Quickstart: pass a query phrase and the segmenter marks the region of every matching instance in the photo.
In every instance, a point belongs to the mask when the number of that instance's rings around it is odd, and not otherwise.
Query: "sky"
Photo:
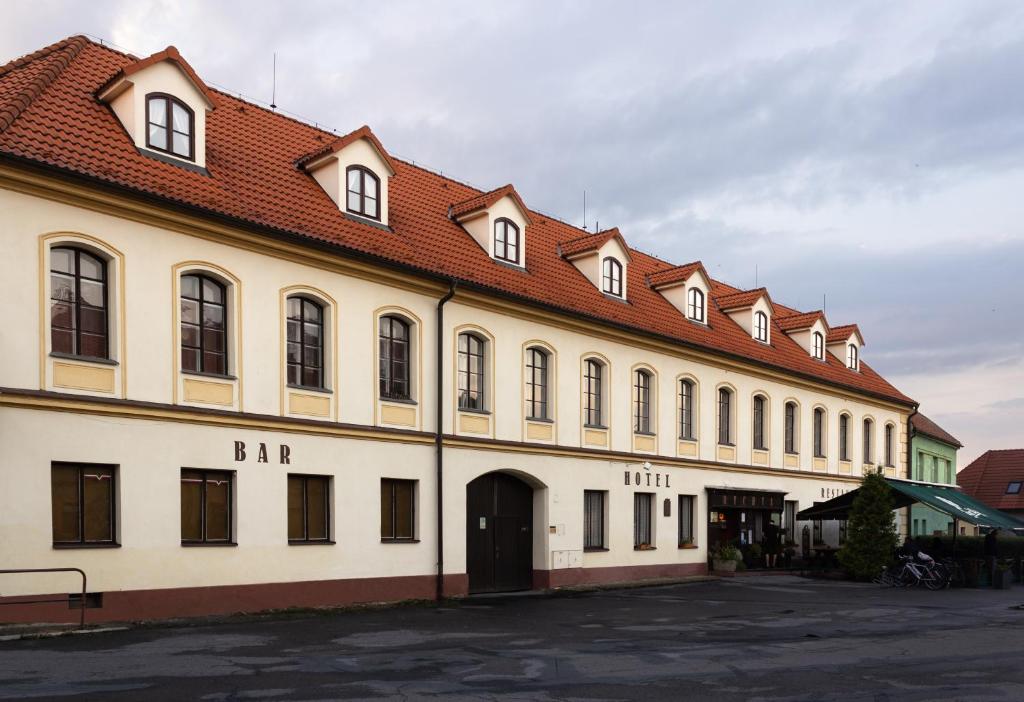
[[[342,134],[367,123],[391,153],[487,190],[511,181],[530,207],[576,224],[586,224],[620,228],[630,245],[678,264],[700,259],[714,277],[740,287],[768,286],[774,300],[803,309],[825,308],[830,324],[858,323],[866,339],[862,358],[921,404],[921,410],[962,441],[961,467],[989,448],[1024,448],[1024,107],[1024,4],[1017,2],[622,2],[618,1],[322,2],[103,0],[81,2],[8,0],[0,33],[0,62],[83,32],[143,57],[173,43],[208,83],[321,124]]]

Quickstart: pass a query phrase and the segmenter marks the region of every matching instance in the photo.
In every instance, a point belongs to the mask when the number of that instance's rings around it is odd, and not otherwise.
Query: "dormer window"
[[[375,174],[363,166],[350,166],[347,170],[347,209],[350,213],[376,220],[380,220],[379,179]]]
[[[169,95],[161,94],[149,94],[146,101],[147,125],[146,144],[148,148],[167,153],[185,159],[194,160],[194,112],[181,101]]]
[[[617,260],[608,256],[603,262],[602,287],[602,291],[610,295],[622,298],[622,264]]]
[[[856,345],[851,343],[847,348],[847,365],[849,369],[858,370],[858,350]]]
[[[496,220],[494,227],[494,254],[495,258],[514,264],[519,265],[520,231],[518,226],[506,217]]]
[[[691,288],[688,292],[688,317],[694,321],[703,323],[705,320],[705,297],[703,292],[697,288]]]
[[[763,312],[759,311],[755,313],[754,322],[754,338],[758,341],[764,343],[768,343],[768,316]]]
[[[819,332],[813,332],[812,351],[814,358],[820,360],[824,360],[824,336]]]

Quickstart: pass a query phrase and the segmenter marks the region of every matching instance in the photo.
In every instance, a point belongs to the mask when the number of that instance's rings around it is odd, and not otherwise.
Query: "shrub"
[[[891,560],[897,544],[897,533],[893,514],[894,502],[889,485],[881,474],[871,473],[864,476],[858,493],[851,506],[848,522],[846,542],[838,553],[839,562],[852,577],[862,580],[870,579],[879,573]]]

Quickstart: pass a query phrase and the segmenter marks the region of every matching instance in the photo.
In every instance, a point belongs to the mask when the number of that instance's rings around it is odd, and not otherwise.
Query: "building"
[[[740,290],[711,278],[700,261],[678,265],[636,251],[618,229],[591,233],[530,209],[511,184],[485,192],[395,158],[367,126],[340,137],[210,88],[173,47],[142,60],[74,36],[0,68],[0,209],[3,213],[3,356],[0,380],[0,560],[4,568],[82,567],[98,603],[91,620],[152,617],[436,596],[705,573],[710,548],[721,541],[756,542],[771,521],[797,541],[797,510],[855,487],[864,470],[906,475],[907,420],[916,405],[861,360],[863,337],[855,324],[832,325],[820,311],[799,311],[773,300],[765,289]],[[11,604],[76,589],[73,575],[45,573],[0,576],[0,617],[27,620],[69,617],[66,606]]]
[[[911,416],[911,445],[910,454],[913,458],[912,479],[936,484],[957,485],[957,451],[963,446],[958,440],[923,414],[918,413]],[[940,532],[944,534],[952,534],[954,521],[950,515],[922,504],[915,504],[910,507],[910,533],[915,536],[930,535]]]
[[[1024,482],[1024,449],[1008,449],[1006,450],[989,450],[980,456],[957,474],[957,481],[963,491],[976,499],[1019,518],[1024,518],[1024,497],[1021,493]]]

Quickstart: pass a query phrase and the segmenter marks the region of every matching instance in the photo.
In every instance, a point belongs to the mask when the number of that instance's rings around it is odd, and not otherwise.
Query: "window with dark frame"
[[[465,332],[458,335],[458,409],[486,410],[485,389],[485,356],[486,342],[477,335]]]
[[[536,347],[530,347],[526,353],[526,418],[548,420],[548,353],[543,349]]]
[[[814,456],[818,458],[825,458],[825,414],[823,409],[819,408],[815,408],[813,412],[813,446]]]
[[[330,541],[330,478],[326,476],[289,474],[287,487],[288,539],[290,543],[326,543]]]
[[[793,501],[784,501],[783,524],[783,531],[785,535],[785,543],[796,543],[796,524],[797,502]]]
[[[381,539],[385,541],[408,541],[415,540],[415,495],[416,481],[412,480],[391,479],[381,478]]]
[[[292,296],[287,299],[287,381],[289,385],[309,387],[315,389],[325,389],[324,369],[324,307],[318,303],[303,296]]]
[[[606,549],[605,534],[605,509],[606,491],[584,490],[584,549]]]
[[[1019,494],[1021,491],[1022,482],[1017,481],[1009,483],[1006,489],[1006,494]]]
[[[858,368],[858,348],[853,344],[848,344],[847,364],[850,369],[857,370]]]
[[[188,160],[194,160],[194,113],[187,105],[172,96],[164,94],[152,94],[147,96],[146,108],[147,128],[146,147]]]
[[[688,292],[688,315],[691,320],[703,323],[705,320],[705,297],[703,291],[697,288],[690,288]]]
[[[755,395],[753,402],[753,447],[758,450],[766,450],[765,429],[766,419],[765,415],[766,403],[766,398],[762,395]]]
[[[81,249],[72,247],[53,247],[50,251],[50,282],[51,348],[53,352],[85,357],[109,359],[108,335],[107,268],[106,262],[94,255]]]
[[[602,427],[603,416],[602,411],[602,386],[603,364],[593,359],[587,359],[585,363],[584,388],[584,401],[585,425],[593,427]]]
[[[186,544],[221,544],[232,543],[232,510],[233,474],[226,471],[218,471],[181,469],[181,543]]]
[[[610,257],[606,257],[603,262],[602,292],[618,297],[622,298],[622,264],[617,260]]]
[[[83,464],[55,462],[51,464],[51,508],[53,545],[58,546],[69,546],[114,545],[116,541],[116,512],[115,467],[110,465]]]
[[[634,374],[634,415],[633,429],[635,433],[651,434],[651,383],[652,375],[644,370],[637,370]]]
[[[784,420],[784,449],[786,453],[793,454],[797,453],[796,445],[797,443],[796,433],[797,407],[795,403],[791,402],[785,403]]]
[[[759,311],[755,313],[754,338],[760,342],[767,343],[768,339],[768,317],[764,312]]]
[[[888,423],[885,427],[885,449],[885,465],[889,467],[894,466],[894,426]]]
[[[501,218],[495,221],[494,244],[494,256],[500,260],[519,265],[520,235],[519,227],[507,218]]]
[[[687,379],[680,380],[679,397],[680,433],[680,439],[694,440],[694,418],[693,414],[694,410],[694,386],[693,382]]]
[[[653,493],[634,493],[634,549],[650,548],[652,544]]]
[[[823,535],[823,525],[822,520],[818,519],[812,520],[812,538],[813,544],[824,544]]]
[[[841,414],[839,420],[839,457],[841,461],[849,461],[849,442],[848,438],[849,432],[849,415]]]
[[[360,166],[349,166],[346,171],[347,191],[346,209],[354,214],[376,220],[380,220],[380,182],[378,177],[366,167]]]
[[[873,426],[873,422],[869,419],[865,419],[863,423],[863,462],[866,464],[874,464],[873,455],[872,436]]]
[[[726,388],[720,388],[718,394],[718,443],[722,445],[732,445],[732,434],[731,430],[732,414],[732,392]]]
[[[694,511],[695,497],[691,495],[678,495],[678,543],[680,546],[691,545],[695,543],[694,532]]]
[[[184,371],[226,375],[228,367],[227,340],[227,311],[225,286],[207,275],[199,274],[181,275],[181,366]]]
[[[382,316],[379,321],[379,395],[382,399],[403,400],[410,400],[410,324],[397,316]]]
[[[813,337],[813,353],[815,359],[822,360],[824,357],[824,336],[819,332],[814,332]]]

